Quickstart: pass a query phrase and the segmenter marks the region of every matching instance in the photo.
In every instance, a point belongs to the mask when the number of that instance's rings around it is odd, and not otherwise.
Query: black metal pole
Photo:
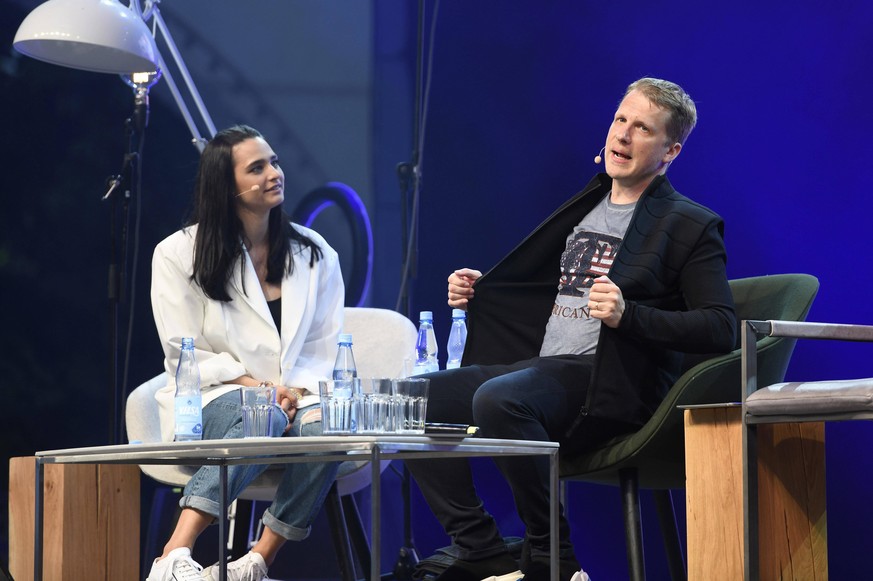
[[[118,251],[116,243],[117,235],[116,231],[117,213],[116,191],[111,190],[108,194],[110,203],[109,214],[109,246],[108,287],[107,291],[108,301],[108,357],[109,419],[109,443],[114,445],[120,443],[118,439],[118,364],[118,307],[120,300],[120,278],[117,260]]]
[[[414,321],[411,301],[410,280],[417,275],[417,256],[420,177],[419,165],[421,153],[421,133],[424,81],[423,58],[425,7],[425,0],[419,0],[417,20],[415,89],[412,150],[412,162],[399,164],[397,168],[401,192],[403,261],[401,289],[398,305],[407,317]],[[404,463],[401,478],[401,489],[402,493],[404,544],[400,549],[393,571],[394,579],[400,581],[411,580],[413,571],[419,560],[414,544],[411,517],[411,477]]]
[[[107,181],[108,190],[101,200],[110,202],[109,215],[109,259],[107,288],[108,306],[108,358],[109,444],[121,444],[124,439],[123,404],[126,388],[126,372],[123,382],[119,377],[119,356],[121,351],[119,336],[119,305],[125,301],[125,282],[127,278],[127,254],[129,207],[131,196],[139,194],[136,190],[139,176],[140,149],[148,117],[147,91],[136,94],[134,113],[124,121],[124,134],[127,147],[120,174],[109,177]],[[122,205],[119,211],[118,196],[122,196]]]

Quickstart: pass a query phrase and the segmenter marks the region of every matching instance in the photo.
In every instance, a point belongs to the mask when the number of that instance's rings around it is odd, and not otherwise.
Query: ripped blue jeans
[[[339,462],[301,462],[281,464],[283,472],[273,503],[264,513],[263,524],[282,537],[289,540],[302,540],[308,537],[312,523],[317,515],[336,476]],[[242,423],[239,392],[235,391],[223,395],[206,405],[203,410],[204,439],[242,438]],[[218,501],[220,481],[219,466],[203,466],[193,476],[185,488],[179,505],[184,508],[192,508],[217,517],[220,509]],[[302,419],[307,414],[320,414],[320,408],[318,404],[299,409],[290,430],[284,433],[289,421],[284,413],[273,413],[272,432],[273,437],[321,436],[322,425],[320,421],[309,421],[303,424],[304,433],[300,434]],[[235,465],[228,467],[228,496],[230,500],[236,499],[249,484],[270,465]]]

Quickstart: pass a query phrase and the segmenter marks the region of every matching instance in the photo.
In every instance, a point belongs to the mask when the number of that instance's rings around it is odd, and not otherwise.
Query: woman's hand
[[[244,386],[255,387],[262,385],[267,385],[276,388],[276,402],[286,414],[289,420],[289,424],[286,428],[285,433],[287,433],[297,413],[297,404],[307,390],[304,388],[297,387],[291,388],[272,384],[272,382],[266,381],[261,382],[248,375],[245,375],[226,382]]]
[[[276,395],[277,403],[287,415],[289,420],[289,424],[285,431],[287,432],[296,415],[299,402],[306,390],[302,388],[290,388],[283,386],[276,386]]]

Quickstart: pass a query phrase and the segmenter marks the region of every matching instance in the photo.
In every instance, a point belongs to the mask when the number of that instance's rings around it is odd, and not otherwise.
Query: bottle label
[[[202,400],[200,395],[195,396],[179,396],[175,398],[175,430],[176,440],[189,440],[202,438]]]

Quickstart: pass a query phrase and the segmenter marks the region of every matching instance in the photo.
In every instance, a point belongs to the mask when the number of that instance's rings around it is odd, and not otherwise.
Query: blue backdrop
[[[442,2],[438,17],[423,169],[420,272],[414,299],[419,308],[434,309],[438,335],[447,332],[451,314],[445,303],[445,279],[452,269],[466,265],[486,271],[559,204],[582,187],[599,167],[591,161],[603,145],[614,109],[627,84],[643,75],[671,79],[686,88],[698,105],[699,123],[668,175],[677,189],[725,217],[730,278],[801,271],[818,276],[822,286],[809,320],[873,323],[867,236],[871,203],[865,189],[871,178],[871,107],[866,102],[873,41],[869,33],[873,9],[868,3],[764,2],[701,3],[686,0],[664,3],[577,2],[546,0],[537,2]],[[865,453],[873,437],[869,423],[830,425],[827,431],[830,574],[834,580],[869,576],[863,552],[873,537],[866,495],[872,464]],[[598,580],[625,576],[617,491],[587,485],[574,488],[571,497],[574,537],[581,562]],[[792,379],[842,378],[871,375],[869,346],[808,342],[799,344],[788,375]],[[650,578],[665,578],[657,530],[646,529]]]

